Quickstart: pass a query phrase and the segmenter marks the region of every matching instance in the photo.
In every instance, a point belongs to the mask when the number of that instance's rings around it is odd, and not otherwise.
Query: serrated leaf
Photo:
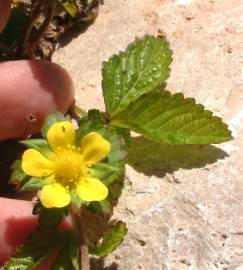
[[[121,52],[117,55],[113,55],[108,61],[103,63],[103,82],[102,80],[103,93],[105,101],[106,109],[110,117],[112,118],[128,107],[129,104],[137,99],[143,94],[154,91],[159,86],[168,78],[170,70],[169,66],[172,60],[172,52],[169,48],[168,42],[164,38],[149,36],[145,36],[144,38],[136,40],[128,46],[125,52]]]
[[[120,221],[119,221],[105,233],[105,235],[100,243],[99,243],[95,246],[90,247],[89,249],[91,254],[94,255],[101,257],[105,257],[106,256],[110,253],[114,251],[122,242],[127,232],[126,224]]]
[[[78,123],[79,128],[76,133],[76,144],[79,145],[82,138],[90,132],[94,131],[98,131],[103,130],[105,125],[105,121],[103,116],[100,112],[100,111],[93,109],[94,110],[89,110],[87,115],[81,118]]]
[[[34,149],[38,151],[44,155],[44,156],[48,157],[53,152],[50,147],[47,141],[43,139],[31,139],[27,140],[23,140],[19,142],[24,145],[28,148]]]
[[[212,112],[205,110],[201,104],[195,104],[195,100],[190,98],[184,98],[183,94],[179,93],[172,95],[167,91],[160,92],[158,91],[153,93],[142,96],[141,98],[129,106],[126,111],[119,115],[119,118],[115,119],[112,124],[117,126],[129,128],[141,134],[145,137],[159,142],[171,144],[205,144],[218,143],[229,140],[232,138],[227,126],[219,117],[212,116]]]
[[[28,258],[11,258],[11,260],[6,263],[3,269],[6,270],[26,270],[31,269],[30,266],[31,268],[34,264],[34,263],[31,257],[26,257]]]
[[[64,116],[64,115],[58,112],[56,112],[51,114],[46,118],[46,119],[41,130],[42,134],[43,137],[46,138],[47,133],[50,127],[55,123],[64,121],[68,121],[71,119],[67,116]]]

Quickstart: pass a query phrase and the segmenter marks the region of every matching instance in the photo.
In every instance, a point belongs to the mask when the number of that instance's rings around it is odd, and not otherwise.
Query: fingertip
[[[72,80],[70,76],[66,70],[57,64],[42,60],[21,60],[19,61],[10,61],[0,63],[0,101],[1,105],[0,112],[0,140],[4,140],[12,138],[22,138],[26,136],[35,134],[39,132],[46,117],[50,114],[57,111],[65,114],[74,101],[74,88]]]

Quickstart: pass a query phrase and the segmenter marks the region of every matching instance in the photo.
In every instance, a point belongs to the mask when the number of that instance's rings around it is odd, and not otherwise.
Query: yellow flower
[[[75,131],[70,121],[63,121],[52,125],[47,133],[47,140],[53,152],[53,153],[46,157],[36,150],[30,149],[25,151],[22,158],[22,169],[27,175],[35,177],[47,177],[52,180],[52,183],[43,187],[40,193],[40,199],[42,203],[46,208],[59,207],[65,207],[71,202],[71,191],[75,189],[81,200],[89,202],[92,201],[100,201],[105,199],[108,194],[108,189],[99,179],[93,178],[89,175],[89,168],[106,157],[110,151],[111,147],[109,142],[104,139],[101,135],[95,132],[91,132],[82,139],[79,148],[75,144]]]

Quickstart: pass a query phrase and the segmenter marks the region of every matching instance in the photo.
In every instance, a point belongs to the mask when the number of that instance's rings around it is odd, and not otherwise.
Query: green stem
[[[83,109],[76,105],[75,100],[74,100],[70,107],[68,111],[68,113],[71,117],[72,118],[76,120],[77,121],[81,120],[80,119],[80,117],[88,115],[87,114],[87,112],[83,110]]]

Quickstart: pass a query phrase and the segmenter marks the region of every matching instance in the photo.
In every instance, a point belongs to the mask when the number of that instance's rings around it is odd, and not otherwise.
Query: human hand
[[[69,75],[63,68],[56,64],[41,60],[23,60],[17,61],[0,62],[0,140],[15,138],[22,138],[27,135],[38,133],[46,116],[55,111],[66,112],[72,103],[74,98],[73,84]],[[1,198],[0,199],[0,267],[14,252],[16,247],[24,242],[26,236],[32,232],[37,226],[37,218],[32,215],[33,204],[31,202]],[[4,29],[9,17],[11,0],[0,0],[0,32]],[[39,269],[46,269],[50,268],[46,265]]]

